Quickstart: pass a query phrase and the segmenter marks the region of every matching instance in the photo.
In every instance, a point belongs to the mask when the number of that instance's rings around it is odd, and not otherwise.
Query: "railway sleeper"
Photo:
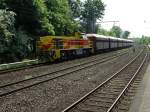
[[[120,93],[120,90],[116,89],[109,88],[109,91],[108,89],[107,87],[106,92],[109,92]]]
[[[99,94],[103,94],[114,95],[118,94],[119,93],[114,93],[102,92],[96,92]]]
[[[116,109],[112,110],[112,112],[127,112],[127,110],[114,110]]]
[[[78,106],[78,110],[80,110],[77,112],[105,112],[107,110],[105,108],[97,107],[91,106],[93,107],[87,107],[87,105],[83,106],[84,105],[80,106],[82,105]]]
[[[124,110],[128,111],[129,110],[129,106],[125,105],[118,105],[118,109],[120,110]]]
[[[134,99],[134,96],[130,97],[124,97],[125,102],[126,101],[130,101]]]
[[[128,112],[130,110],[128,109],[120,108],[116,108],[111,111],[112,112]]]
[[[105,96],[95,95],[92,96],[100,99],[109,99],[107,100],[111,99],[114,100],[117,99],[111,96],[107,96],[109,95]]]
[[[112,89],[113,86],[115,89],[116,85],[118,88],[118,85],[116,84],[112,85],[107,86],[107,89],[105,86],[106,90],[110,89],[108,90]],[[124,87],[126,85],[124,84],[123,84]],[[122,85],[121,85],[121,86],[122,86]]]
[[[124,83],[128,82],[124,80],[114,80],[109,83],[111,86],[111,84],[120,85],[124,85]]]
[[[131,85],[134,87],[139,87],[141,81],[139,82],[135,82]]]
[[[134,94],[138,89],[138,87],[134,87],[136,88],[129,88],[129,91],[127,92],[131,93],[133,91]]]
[[[116,90],[121,89],[121,90],[124,89],[125,85],[124,87],[120,86],[122,87],[119,86],[117,87],[112,87],[112,89],[118,89]]]
[[[121,82],[125,82],[129,81],[132,77],[131,73],[129,77],[129,75],[125,77],[126,76],[121,76],[120,79]]]
[[[108,93],[118,94],[122,91],[115,89],[111,90],[113,89],[111,88],[108,89],[108,88],[105,90],[101,92],[105,92],[107,95],[107,93],[110,94]]]
[[[142,76],[140,75],[139,77],[139,74],[134,82],[137,82],[135,81],[140,82],[141,82],[143,78],[143,74]]]
[[[116,86],[121,85],[119,86],[124,86],[124,83],[118,83],[114,82],[109,85],[114,86]]]
[[[133,88],[129,88],[128,92],[132,92],[133,91],[134,92],[139,88],[137,87],[131,87]]]
[[[117,94],[110,94],[112,93],[109,94],[105,93],[107,94],[103,94],[100,93],[96,95],[103,96],[114,97],[119,95]]]
[[[117,85],[121,86],[124,86],[124,83],[119,84],[121,83],[114,83],[116,82],[112,83],[111,82],[110,86],[119,86]]]
[[[141,84],[142,80],[143,79],[139,80],[136,80],[132,83],[134,84],[135,82],[135,86],[137,83],[137,85]]]
[[[93,98],[95,99],[91,99],[88,101],[95,102],[101,102],[112,103],[114,101],[112,99],[108,100],[104,99],[99,99]]]
[[[132,103],[129,101],[125,101],[122,97],[120,105],[130,105]]]
[[[135,90],[131,90],[130,87],[127,91],[127,93],[134,94],[137,89]]]
[[[101,102],[92,102],[86,101],[88,102],[83,103],[89,107],[93,106],[96,107],[109,108],[111,106],[112,102],[111,103]]]
[[[124,95],[125,96],[131,95],[129,96],[131,97],[135,95],[135,92],[129,93],[130,92],[125,92]]]

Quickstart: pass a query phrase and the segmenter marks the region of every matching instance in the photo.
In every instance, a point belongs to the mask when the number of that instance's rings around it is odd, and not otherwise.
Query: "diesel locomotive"
[[[106,50],[111,50],[125,48],[130,47],[133,45],[133,41],[131,40],[106,36],[95,34],[85,34],[83,35],[77,35],[73,37],[61,36],[48,36],[40,37],[37,43],[37,50],[38,56],[40,60],[53,62],[53,61],[61,59],[65,59],[74,57],[82,55],[88,55],[100,52]]]

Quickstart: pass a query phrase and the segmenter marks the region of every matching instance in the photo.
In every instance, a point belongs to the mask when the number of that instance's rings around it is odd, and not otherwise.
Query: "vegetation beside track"
[[[38,59],[34,60],[27,60],[20,62],[11,63],[7,64],[1,64],[0,66],[0,70],[10,70],[23,67],[26,67],[30,65],[35,65],[39,63]]]

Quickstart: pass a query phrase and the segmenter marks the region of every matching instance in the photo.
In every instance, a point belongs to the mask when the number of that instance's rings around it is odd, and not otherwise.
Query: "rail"
[[[114,78],[118,76],[118,74],[122,72],[124,70],[130,65],[134,62],[135,62],[135,61],[143,52],[142,50],[137,56],[123,67],[118,71],[115,73],[105,81],[99,85],[91,91],[78,100],[74,103],[62,111],[62,112],[66,112],[70,111],[70,110],[75,108],[77,105],[81,103],[82,105],[82,101],[87,99],[90,95],[94,94],[94,92],[95,92],[99,89],[101,88],[110,81]],[[107,111],[108,112],[112,111],[110,110],[115,106],[113,105],[117,105],[116,104],[121,96],[121,95],[123,92],[121,92],[117,98]],[[137,74],[143,65],[144,61],[145,62],[147,55],[146,55],[144,59],[140,65],[137,71],[136,71],[133,77],[135,76],[135,74]],[[129,81],[129,83],[127,84],[128,86],[131,81]],[[123,91],[126,89],[126,86],[124,90],[123,88]],[[134,78],[130,79],[132,80]]]
[[[42,83],[47,82],[54,79],[67,75],[69,75],[70,74],[81,70],[95,65],[106,62],[118,57],[123,55],[127,53],[127,52],[119,54],[113,56],[109,56],[104,58],[100,60],[101,59],[94,59],[94,60],[79,64],[77,64],[73,66],[64,68],[64,69],[59,70],[49,73],[44,74],[37,76],[27,79],[26,79],[19,81],[10,83],[3,85],[0,86],[0,90],[1,91],[0,93],[0,97],[5,96],[12,93],[28,88],[33,86],[38,85]],[[36,82],[34,81],[31,82],[35,82],[35,83],[27,85],[27,86],[15,89],[9,90],[7,92],[3,92],[3,90],[1,90],[1,89],[5,89],[3,88],[13,86],[17,87],[14,85],[18,84],[23,83],[27,81],[32,81],[30,80],[37,79],[44,77],[45,78],[45,79],[41,81],[41,80]],[[73,69],[69,71],[70,72],[63,73],[59,73],[66,70],[70,70],[69,69]],[[46,76],[52,76],[49,78],[45,77]],[[75,67],[79,67],[77,68]],[[83,66],[84,65],[86,66]],[[73,68],[74,68],[76,69],[74,69]]]

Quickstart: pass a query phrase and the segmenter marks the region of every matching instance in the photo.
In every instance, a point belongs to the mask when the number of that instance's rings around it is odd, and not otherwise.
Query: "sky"
[[[123,30],[127,30],[131,32],[130,38],[131,37],[138,37],[143,35],[150,36],[150,5],[150,0],[102,0],[106,6],[105,10],[105,14],[103,20],[101,21],[120,21],[116,23],[115,24],[115,25],[120,26]],[[104,23],[103,22],[102,27],[109,30],[113,25],[114,23],[110,23],[112,22],[108,23]],[[82,0],[80,1],[84,1],[86,0]]]

